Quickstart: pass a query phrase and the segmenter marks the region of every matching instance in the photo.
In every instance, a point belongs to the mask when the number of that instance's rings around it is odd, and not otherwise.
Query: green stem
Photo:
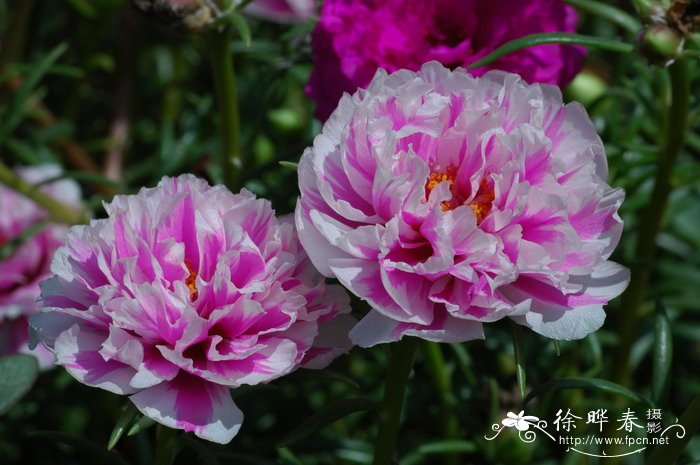
[[[3,184],[34,201],[48,213],[50,219],[53,221],[70,225],[87,223],[88,220],[84,212],[76,210],[56,200],[43,192],[37,187],[25,181],[19,177],[4,163],[0,162],[0,184]]]
[[[232,30],[229,26],[223,29],[210,31],[207,35],[207,44],[210,54],[216,94],[220,118],[220,132],[223,152],[220,158],[224,182],[231,191],[236,192],[241,188],[242,176],[242,171],[246,164],[240,146],[240,128],[238,102],[233,63],[233,55],[230,48],[233,39]]]
[[[627,384],[630,374],[629,359],[632,346],[637,337],[644,316],[644,305],[647,295],[654,260],[656,253],[656,240],[662,221],[668,198],[672,190],[671,175],[677,159],[684,146],[689,126],[690,75],[686,59],[679,59],[668,68],[671,82],[669,104],[663,123],[663,134],[660,144],[660,156],[658,160],[654,187],[648,208],[642,210],[638,225],[639,233],[635,256],[638,266],[632,268],[630,285],[622,297],[621,307],[624,312],[624,317],[620,318],[620,341],[613,370],[615,381],[621,384]]]
[[[400,341],[388,346],[388,368],[386,376],[383,407],[380,417],[379,429],[376,444],[373,465],[391,465],[393,460],[400,419],[407,382],[413,365],[418,347],[418,339],[411,337],[405,337]]]
[[[443,439],[457,439],[459,435],[459,426],[458,419],[455,412],[456,399],[453,392],[452,373],[445,361],[441,346],[437,343],[429,341],[423,341],[423,353],[425,358],[435,386],[439,394],[441,403],[441,411],[443,426]],[[456,464],[458,459],[458,455],[450,455],[445,463],[450,464]]]
[[[653,451],[646,465],[670,465],[674,464],[695,434],[700,428],[700,396],[696,396],[682,415],[679,422],[685,429],[685,435],[680,439],[676,434],[675,428],[670,430],[668,434],[669,438],[669,444],[657,446]]]

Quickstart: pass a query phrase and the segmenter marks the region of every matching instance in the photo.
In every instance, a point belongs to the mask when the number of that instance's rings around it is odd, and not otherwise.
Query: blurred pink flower
[[[546,32],[575,32],[577,17],[574,9],[560,0],[513,0],[500,4],[487,0],[418,0],[411,2],[410,7],[403,0],[324,0],[319,21],[313,34],[312,43],[315,66],[307,87],[307,93],[316,104],[316,116],[325,121],[336,106],[343,92],[353,93],[358,88],[365,88],[379,67],[391,72],[401,69],[418,70],[424,62],[436,60],[450,68],[465,67],[490,53],[503,44],[528,34]],[[585,48],[573,46],[544,45],[528,48],[508,55],[487,66],[469,71],[479,76],[489,69],[498,69],[520,74],[526,81],[553,84],[564,86],[581,70],[585,53]]]
[[[41,283],[43,312],[30,320],[34,342],[41,341],[56,355],[57,362],[83,383],[128,396],[143,414],[171,428],[185,429],[207,440],[227,444],[238,431],[244,417],[231,398],[228,388],[269,382],[302,366],[321,368],[350,347],[347,333],[354,321],[348,314],[350,300],[341,286],[327,286],[308,260],[298,242],[291,217],[276,218],[270,204],[245,191],[235,196],[221,186],[210,187],[206,182],[189,174],[174,179],[165,177],[156,188],[142,189],[137,195],[116,197],[106,208],[108,218],[70,229],[66,246],[57,251],[51,267],[56,276]]]
[[[53,365],[53,356],[42,347],[30,351],[27,345],[28,339],[28,330],[27,317],[35,313],[40,292],[39,282],[50,275],[50,260],[56,249],[61,246],[68,230],[66,226],[58,224],[49,224],[24,242],[7,257],[0,260],[0,355],[19,353],[28,353],[36,356],[42,369]],[[47,215],[36,203],[0,184],[0,248],[46,219]],[[42,190],[53,197],[70,205],[80,206],[81,193],[77,183],[69,180],[61,180],[46,185]],[[43,165],[38,167],[24,168],[16,170],[20,177],[32,183],[38,183],[60,175],[60,167],[52,165]]]
[[[247,14],[274,22],[285,23],[299,23],[312,19],[316,14],[316,0],[254,0],[243,10]]]
[[[299,165],[300,198],[295,214],[300,238],[315,266],[326,276],[334,277],[373,308],[350,333],[352,341],[362,347],[397,340],[406,334],[440,342],[456,342],[482,337],[482,323],[507,317],[553,339],[580,339],[601,326],[605,317],[603,305],[623,291],[629,280],[627,269],[607,260],[619,240],[623,224],[617,213],[625,193],[606,184],[607,166],[603,145],[583,107],[577,103],[564,104],[556,86],[526,84],[517,75],[492,71],[477,79],[461,68],[452,72],[436,62],[430,62],[417,73],[405,70],[389,75],[380,69],[367,89],[344,97],[311,147],[304,152]]]

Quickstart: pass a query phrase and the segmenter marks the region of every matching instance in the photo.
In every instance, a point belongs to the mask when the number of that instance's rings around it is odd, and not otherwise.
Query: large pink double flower
[[[453,72],[433,61],[418,71],[378,72],[367,89],[344,97],[311,147],[305,151],[299,165],[300,198],[295,215],[301,241],[317,268],[326,276],[335,277],[373,309],[351,332],[352,341],[364,347],[412,335],[435,341],[454,342],[482,337],[482,323],[508,317],[546,336],[558,339],[579,339],[601,326],[605,316],[603,305],[623,291],[628,281],[628,270],[608,260],[619,239],[623,224],[617,213],[625,193],[606,184],[607,166],[603,145],[581,104],[563,105],[558,87],[526,84],[518,75],[492,71],[477,79],[460,68]]]
[[[136,196],[117,196],[106,208],[109,218],[71,228],[66,245],[58,250],[51,265],[55,276],[42,283],[43,313],[30,320],[35,340],[43,342],[56,355],[56,360],[81,382],[127,396],[144,414],[165,425],[194,432],[202,438],[221,443],[229,442],[242,424],[242,414],[233,402],[228,388],[268,382],[303,366],[321,368],[350,347],[346,332],[355,321],[348,315],[338,315],[349,311],[349,298],[341,286],[326,286],[301,249],[290,217],[277,219],[269,203],[245,191],[235,196],[222,186],[213,187],[189,174],[175,179],[164,178],[156,188],[144,189]]]

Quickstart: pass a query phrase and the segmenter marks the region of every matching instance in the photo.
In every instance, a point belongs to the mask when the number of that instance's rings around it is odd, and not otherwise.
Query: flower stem
[[[37,187],[25,181],[18,176],[4,163],[0,162],[0,184],[3,184],[34,201],[48,213],[50,220],[69,225],[88,223],[88,220],[84,212],[76,210],[56,200],[43,192]]]
[[[223,178],[226,185],[231,191],[236,192],[241,188],[242,176],[242,171],[245,165],[245,161],[240,146],[240,129],[238,101],[233,63],[233,55],[230,48],[233,37],[232,30],[229,26],[219,30],[212,30],[206,36],[207,44],[211,57],[211,63],[220,118],[220,133],[223,152],[220,158]]]
[[[423,341],[423,354],[425,358],[435,386],[440,396],[443,427],[443,439],[457,439],[459,434],[459,425],[457,416],[455,414],[456,399],[453,392],[452,377],[452,371],[447,367],[441,347],[438,343],[427,341]],[[446,460],[447,465],[457,464],[458,455],[450,455]]]
[[[403,402],[408,379],[413,365],[418,347],[418,339],[411,337],[404,337],[403,339],[390,345],[387,350],[388,366],[385,383],[383,408],[380,417],[380,421],[374,456],[373,465],[391,465],[393,459]]]
[[[671,82],[670,91],[670,100],[663,122],[663,135],[660,142],[660,155],[657,165],[655,183],[648,208],[642,210],[638,226],[639,233],[635,256],[638,262],[637,266],[632,268],[630,286],[622,297],[621,307],[625,312],[624,317],[620,319],[620,342],[613,371],[617,382],[624,384],[628,382],[630,374],[629,359],[632,345],[636,339],[644,317],[644,306],[650,281],[652,267],[656,253],[656,240],[662,221],[668,198],[672,190],[671,175],[677,159],[684,145],[689,125],[690,79],[688,64],[685,59],[679,59],[668,68]]]

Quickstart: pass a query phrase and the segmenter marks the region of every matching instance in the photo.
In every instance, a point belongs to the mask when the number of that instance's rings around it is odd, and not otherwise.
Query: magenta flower
[[[338,278],[343,285],[370,304],[373,310],[350,332],[353,343],[363,346],[398,340],[405,334],[442,342],[456,342],[482,337],[482,323],[508,317],[554,339],[579,339],[601,326],[605,316],[603,305],[623,291],[628,282],[628,270],[607,260],[619,240],[623,224],[617,213],[625,193],[606,184],[607,166],[603,145],[583,107],[577,103],[563,105],[558,87],[526,84],[517,75],[494,71],[476,79],[460,68],[452,72],[433,61],[416,73],[404,70],[391,75],[379,70],[368,89],[344,96],[312,146],[304,152],[299,165],[300,198],[296,211],[296,223],[302,242],[315,266],[326,276]]]
[[[450,68],[465,67],[510,41],[529,34],[545,32],[575,32],[577,20],[575,10],[560,0],[512,0],[500,5],[488,0],[418,0],[411,2],[410,8],[402,0],[324,0],[320,20],[313,34],[312,43],[315,66],[307,87],[307,93],[316,104],[316,116],[324,121],[336,107],[343,92],[354,93],[357,88],[366,88],[378,68],[392,72],[402,69],[417,71],[424,63],[435,59]],[[553,84],[564,86],[581,70],[585,53],[582,47],[551,45],[542,45],[521,50],[506,56],[487,66],[469,71],[478,76],[490,69],[498,69],[520,74],[526,81]]]
[[[299,23],[312,19],[316,14],[316,0],[254,0],[243,10],[246,14],[271,21],[281,23]]]
[[[28,353],[36,356],[42,368],[49,368],[53,363],[53,356],[42,347],[30,351],[27,345],[28,339],[28,327],[27,318],[36,312],[37,308],[36,302],[40,295],[39,282],[50,275],[50,260],[56,249],[61,246],[68,230],[66,226],[51,223],[17,247],[9,256],[0,260],[0,355],[19,353]],[[47,219],[47,213],[31,200],[0,184],[0,249],[11,241]],[[72,180],[61,180],[47,184],[42,190],[61,202],[80,208],[81,194],[78,185]],[[18,169],[17,174],[28,182],[37,183],[56,177],[60,174],[60,167],[51,165],[44,165],[35,167]]]
[[[106,208],[108,218],[70,229],[66,246],[57,251],[51,267],[56,276],[42,283],[43,313],[31,319],[33,340],[42,342],[56,355],[56,360],[81,382],[127,396],[143,414],[167,426],[192,432],[205,439],[221,443],[228,443],[240,428],[243,416],[230,397],[229,388],[269,382],[303,365],[315,368],[326,366],[335,356],[348,350],[347,330],[355,321],[348,315],[338,315],[349,311],[349,298],[340,286],[326,286],[301,249],[290,217],[276,218],[269,202],[257,199],[247,190],[235,196],[221,186],[213,187],[189,174],[175,179],[164,178],[156,188],[144,189],[134,196],[117,196]]]

